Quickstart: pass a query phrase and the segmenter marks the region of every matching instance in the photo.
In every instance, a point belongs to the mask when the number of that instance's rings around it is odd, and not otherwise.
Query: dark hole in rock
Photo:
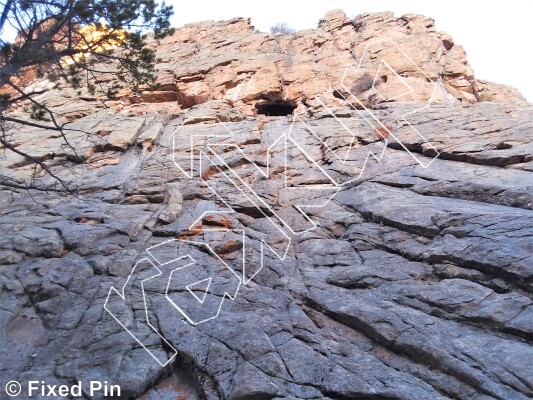
[[[381,78],[382,82],[385,83],[387,82],[388,76],[386,75],[382,75]]]
[[[453,47],[454,43],[453,43],[448,40],[444,39],[442,42],[444,47],[445,47],[446,50],[450,50]]]
[[[267,102],[258,104],[257,103],[256,108],[258,114],[270,116],[286,116],[292,114],[296,106],[293,102],[280,100],[275,101]]]
[[[340,99],[344,99],[344,97],[340,91],[338,90],[334,90],[333,92],[333,96]]]
[[[512,148],[512,145],[508,143],[503,142],[499,142],[496,146],[496,150],[503,150]]]

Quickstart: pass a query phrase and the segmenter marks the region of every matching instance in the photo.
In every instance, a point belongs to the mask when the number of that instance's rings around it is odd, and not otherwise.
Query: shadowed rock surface
[[[436,32],[431,19],[413,15],[397,18],[389,13],[367,14],[350,21],[339,11],[329,13],[316,30],[274,36],[254,31],[246,20],[190,24],[159,45],[161,87],[138,98],[126,93],[120,101],[80,100],[68,91],[49,90],[47,101],[80,131],[71,142],[85,162],[76,164],[61,138],[33,128],[11,128],[20,148],[40,155],[57,174],[78,184],[78,195],[1,190],[0,203],[0,382],[38,380],[60,385],[99,380],[122,386],[122,398],[161,399],[475,399],[527,399],[533,396],[532,365],[533,199],[533,107],[512,89],[475,80],[462,49],[447,34]],[[336,96],[345,66],[355,62],[371,39],[392,36],[431,77],[429,82],[392,53],[393,67],[418,90],[404,100],[366,103],[392,134],[387,138],[368,125],[347,94]],[[0,159],[2,173],[22,182],[32,172],[19,156],[6,152]],[[268,102],[282,102],[301,117],[256,115]],[[214,316],[224,293],[236,294],[235,300],[225,299],[217,318],[194,325],[172,306],[178,304],[191,311],[193,322]],[[203,282],[207,276],[215,276],[204,299],[201,288],[187,291],[185,285]],[[229,177],[257,193],[260,203],[251,202],[246,190],[238,191]],[[442,89],[440,98],[422,111],[435,83]],[[304,208],[312,223],[296,210],[295,205],[322,205],[331,198],[325,207]],[[271,246],[260,269],[261,240]],[[242,267],[243,228],[246,235],[246,271]],[[127,327],[152,353],[153,358],[117,321]],[[190,172],[191,137],[196,137],[193,150],[194,169]],[[209,244],[215,253],[182,240]],[[175,258],[191,254],[195,266]],[[224,200],[235,212],[221,215]],[[156,360],[167,361],[175,349],[178,353],[164,368]],[[124,289],[124,300],[109,288]],[[369,151],[383,155],[379,161],[367,155]],[[153,277],[156,260],[162,275]],[[194,175],[188,179],[178,165]],[[323,185],[340,182],[333,190]],[[205,152],[201,169],[199,149]],[[392,94],[398,89],[388,80]],[[42,174],[41,183],[52,179]]]

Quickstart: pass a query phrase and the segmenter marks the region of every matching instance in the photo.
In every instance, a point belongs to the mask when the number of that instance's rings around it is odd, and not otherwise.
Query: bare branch
[[[55,192],[64,193],[67,191],[63,188],[49,187],[45,187],[37,186],[33,183],[26,185],[20,184],[13,180],[9,178],[4,176],[0,176],[0,186],[14,189],[27,190],[33,190],[45,192]],[[72,193],[70,190],[67,192]]]
[[[63,130],[64,124],[59,125],[57,121],[54,116],[54,114],[51,110],[44,106],[44,104],[37,102],[34,98],[30,97],[29,99],[31,102],[47,112],[50,117],[52,122],[56,128],[56,130],[60,132],[65,143],[73,152],[77,159],[81,159],[74,148],[67,139]],[[9,85],[22,95],[24,95],[24,91],[16,85],[10,82]]]
[[[6,148],[17,154],[18,154],[27,159],[32,161],[37,164],[53,178],[59,182],[64,189],[68,192],[72,192],[72,189],[63,180],[53,173],[45,163],[33,156],[27,153],[21,151],[5,140],[4,141],[4,137],[0,137],[0,143]]]

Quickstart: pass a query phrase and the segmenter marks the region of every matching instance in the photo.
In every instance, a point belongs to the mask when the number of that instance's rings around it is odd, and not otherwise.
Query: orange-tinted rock
[[[228,100],[245,113],[258,103],[268,101],[291,100],[299,105],[319,95],[334,103],[331,89],[338,89],[346,66],[360,64],[374,76],[377,68],[371,61],[379,54],[404,81],[397,80],[391,70],[385,70],[388,82],[379,82],[392,99],[405,92],[405,84],[414,89],[398,101],[427,101],[433,95],[435,81],[444,92],[432,99],[438,102],[460,101],[467,104],[482,101],[523,101],[523,97],[515,91],[476,81],[463,48],[455,43],[450,35],[437,31],[433,19],[412,13],[396,18],[392,12],[361,14],[351,21],[341,9],[328,12],[319,22],[318,28],[292,33],[271,35],[254,30],[248,19],[238,18],[229,21],[192,23],[177,29],[174,35],[164,39],[157,46],[158,57],[163,61],[157,66],[160,84],[169,86],[171,73],[177,93],[177,100],[183,109],[212,100]],[[372,54],[368,61],[362,59],[366,48]],[[390,39],[396,47],[382,39]]]

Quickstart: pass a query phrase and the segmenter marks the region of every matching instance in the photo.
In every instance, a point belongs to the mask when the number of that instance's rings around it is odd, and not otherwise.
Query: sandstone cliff
[[[18,148],[46,161],[54,172],[77,187],[77,195],[3,190],[0,195],[0,360],[0,380],[43,380],[53,385],[95,379],[121,385],[123,398],[290,399],[525,399],[533,397],[531,336],[533,332],[532,192],[533,108],[515,89],[476,79],[462,47],[447,34],[437,31],[433,20],[419,15],[363,14],[353,21],[337,10],[321,19],[318,28],[287,35],[256,32],[247,19],[189,24],[157,43],[159,88],[134,95],[124,90],[115,101],[67,89],[55,90],[48,81],[33,81],[32,86],[51,88],[40,98],[70,124],[70,148],[56,132],[13,125],[9,133]],[[224,302],[217,318],[196,325],[172,306],[197,307],[201,290],[185,290],[177,280],[200,283],[208,279],[196,269],[174,262],[186,249],[200,267],[214,266],[221,279],[200,302],[214,307],[194,309],[193,322],[210,317],[225,292],[236,296]],[[23,183],[35,170],[16,153],[5,151],[0,158],[1,173]],[[136,264],[144,258],[158,264],[162,276],[154,278],[152,265]],[[125,288],[123,300],[109,290]],[[216,256],[205,247],[188,245],[192,242],[209,244]],[[39,183],[53,182],[42,172]],[[155,360],[171,360],[164,367]]]

